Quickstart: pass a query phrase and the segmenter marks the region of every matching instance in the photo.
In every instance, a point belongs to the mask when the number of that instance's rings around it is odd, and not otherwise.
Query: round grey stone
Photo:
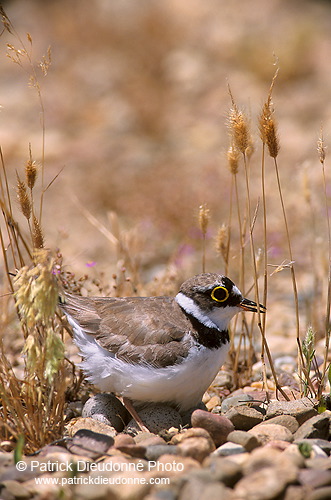
[[[137,412],[142,421],[149,431],[156,434],[172,427],[179,428],[182,426],[182,420],[180,414],[173,408],[169,406],[161,404],[151,404]],[[135,434],[141,430],[135,420],[131,419],[124,430],[129,434]]]
[[[129,415],[126,409],[119,400],[113,394],[103,393],[99,393],[88,399],[83,408],[82,413],[82,417],[88,417],[111,426],[115,428],[117,432],[121,432],[129,418]]]

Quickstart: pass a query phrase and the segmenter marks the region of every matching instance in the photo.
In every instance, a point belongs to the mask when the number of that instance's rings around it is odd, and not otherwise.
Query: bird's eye
[[[211,295],[212,299],[218,302],[224,302],[227,300],[229,296],[229,292],[228,291],[225,287],[221,286],[217,286],[212,290]]]

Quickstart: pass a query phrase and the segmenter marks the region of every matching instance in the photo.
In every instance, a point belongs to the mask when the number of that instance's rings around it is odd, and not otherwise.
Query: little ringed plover
[[[145,297],[105,298],[75,296],[66,293],[60,304],[73,330],[75,341],[83,358],[82,368],[89,381],[105,392],[111,392],[133,402],[164,402],[176,407],[180,412],[184,412],[198,404],[220,369],[225,360],[229,345],[228,323],[240,310],[256,312],[258,308],[256,303],[245,298],[235,284],[227,277],[214,273],[203,273],[186,280],[175,297]],[[265,306],[259,305],[260,312],[265,312]]]

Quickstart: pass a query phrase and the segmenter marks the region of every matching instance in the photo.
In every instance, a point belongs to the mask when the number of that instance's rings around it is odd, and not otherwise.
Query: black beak
[[[240,302],[239,307],[246,311],[256,312],[258,311],[257,304],[257,303],[248,299],[245,298]],[[265,313],[266,312],[266,308],[264,305],[260,304],[259,303],[259,308],[261,313]]]

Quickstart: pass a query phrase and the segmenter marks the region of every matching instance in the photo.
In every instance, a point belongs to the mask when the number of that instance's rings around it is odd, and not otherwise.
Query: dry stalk
[[[208,209],[206,204],[204,204],[199,207],[199,213],[198,217],[199,225],[202,235],[202,272],[204,273],[206,270],[206,239],[207,231],[210,219],[210,210]]]
[[[318,139],[317,148],[319,158],[322,168],[323,182],[325,206],[325,210],[327,223],[328,239],[328,260],[329,264],[328,273],[328,278],[327,301],[326,305],[325,328],[325,341],[324,356],[322,374],[322,380],[318,392],[318,398],[321,398],[323,388],[325,384],[325,378],[327,371],[328,359],[330,344],[330,314],[331,292],[331,233],[329,211],[328,207],[327,186],[325,170],[326,147],[324,143],[323,130],[321,130],[320,138]]]

